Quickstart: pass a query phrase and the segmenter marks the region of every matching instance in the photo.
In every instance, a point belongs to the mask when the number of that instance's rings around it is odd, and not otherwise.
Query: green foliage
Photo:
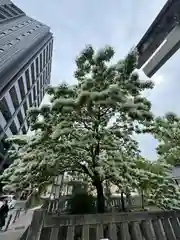
[[[97,203],[98,211],[102,213],[105,209],[104,200],[104,182],[107,181],[117,184],[123,191],[127,189],[149,189],[149,183],[146,177],[154,174],[144,165],[137,161],[141,160],[138,144],[134,139],[134,134],[146,131],[148,126],[153,126],[153,116],[151,112],[151,104],[142,94],[143,90],[150,89],[154,86],[151,81],[141,81],[135,72],[137,61],[137,54],[133,51],[128,54],[125,59],[114,64],[110,63],[114,55],[114,51],[109,45],[96,52],[91,46],[87,46],[76,59],[76,64],[77,68],[74,75],[78,83],[72,86],[66,84],[62,84],[57,87],[49,87],[48,92],[51,97],[51,104],[43,106],[40,109],[32,108],[29,114],[29,118],[31,125],[31,130],[35,130],[35,135],[27,141],[25,145],[19,145],[15,139],[14,140],[19,147],[13,164],[5,172],[3,176],[4,181],[9,185],[18,187],[18,182],[22,187],[28,184],[35,186],[48,183],[57,175],[63,172],[82,175],[96,188],[97,194]]]
[[[173,206],[179,207],[180,203],[180,194],[179,187],[174,184],[171,177],[172,167],[180,164],[180,118],[173,113],[169,113],[164,116],[156,118],[148,127],[147,130],[154,135],[154,136],[159,142],[157,149],[158,156],[158,160],[154,164],[152,171],[155,175],[153,173],[152,178],[147,177],[150,179],[150,187],[151,191],[149,193],[148,198],[150,203],[156,203],[156,205],[161,207],[165,209],[169,209]]]
[[[174,207],[179,207],[180,203],[180,194],[179,187],[173,183],[172,179],[167,176],[165,177],[167,178],[160,179],[160,176],[158,179],[158,185],[156,179],[154,179],[154,186],[151,190],[149,196],[148,201],[151,205],[151,203],[155,204],[159,207],[163,209],[171,209]]]
[[[164,116],[165,117],[160,117],[156,118],[150,128],[150,131],[159,142],[157,149],[157,152],[159,156],[159,160],[165,162],[169,164],[176,165],[180,164],[180,118],[174,114],[173,113],[169,113]]]
[[[128,168],[128,173],[131,177],[127,182],[127,177],[123,177],[123,174],[121,174],[123,180],[114,182],[119,188],[119,189],[125,193],[131,192],[133,190],[137,190],[142,197],[142,207],[144,207],[145,202],[155,205],[163,209],[169,209],[176,206],[177,207],[180,203],[180,193],[179,189],[172,181],[170,175],[172,170],[172,166],[161,161],[153,161],[155,162],[148,161],[142,158],[138,158],[135,162],[136,166],[134,171]]]
[[[48,185],[48,184],[52,183],[55,176],[54,171],[53,160],[50,164],[46,156],[45,155],[47,152],[43,154],[42,148],[38,148],[38,151],[34,152],[33,150],[35,146],[39,139],[38,135],[34,136],[14,136],[8,140],[8,141],[17,146],[18,144],[18,148],[16,147],[9,151],[10,157],[12,157],[16,160],[6,169],[0,179],[4,185],[4,190],[9,191],[13,190],[14,191],[22,190],[30,187],[33,189],[38,188],[39,191],[43,190],[44,185]]]
[[[88,194],[89,193],[80,193],[75,195],[69,200],[68,201],[68,206],[67,204],[68,212],[71,214],[91,214],[96,212],[96,207],[95,200],[93,196]]]

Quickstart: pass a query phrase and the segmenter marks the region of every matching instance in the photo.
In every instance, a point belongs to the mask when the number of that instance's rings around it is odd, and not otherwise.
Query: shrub
[[[89,193],[81,193],[74,195],[68,202],[68,210],[70,214],[88,214],[95,213],[96,209],[96,207],[95,200],[93,196],[88,194]]]

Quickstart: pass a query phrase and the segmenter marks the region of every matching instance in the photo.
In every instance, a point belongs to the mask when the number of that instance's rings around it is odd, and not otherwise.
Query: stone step
[[[25,214],[23,211],[20,216],[20,217],[15,223],[11,223],[9,226],[7,231],[5,232],[0,232],[0,240],[19,240],[23,235],[28,228],[31,222],[34,210],[38,209],[41,207],[38,207],[31,209]]]

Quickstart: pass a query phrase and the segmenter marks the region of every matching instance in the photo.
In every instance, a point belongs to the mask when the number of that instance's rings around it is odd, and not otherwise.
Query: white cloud
[[[165,80],[163,76],[162,75],[158,75],[158,73],[156,76],[152,77],[152,81],[154,82],[155,86],[155,87],[159,87],[161,85],[162,87],[162,83],[163,84]]]

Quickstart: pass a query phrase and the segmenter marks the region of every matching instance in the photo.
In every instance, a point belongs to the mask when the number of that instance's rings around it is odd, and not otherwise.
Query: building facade
[[[177,185],[180,185],[180,165],[177,165],[173,167],[172,172],[171,174],[172,178]]]
[[[26,134],[28,130],[27,111],[30,107],[39,106],[44,96],[46,87],[50,82],[51,66],[53,43],[53,37],[49,27],[28,16],[20,9],[9,0],[0,0],[0,171],[8,166],[9,164],[7,156],[7,151],[10,147],[5,140],[6,138],[16,134]]]

